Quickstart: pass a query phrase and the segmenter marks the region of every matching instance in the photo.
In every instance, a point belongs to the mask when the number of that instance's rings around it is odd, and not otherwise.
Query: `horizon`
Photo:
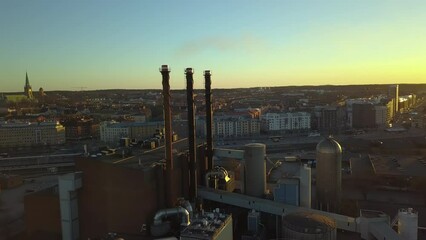
[[[392,85],[406,86],[417,85],[424,85],[426,88],[426,83],[401,83],[403,84],[395,83],[391,83],[377,84],[371,83],[373,84],[343,84],[339,85],[335,84],[313,85],[298,85],[276,86],[267,86],[245,87],[218,88],[212,86],[212,90],[234,90],[243,89],[266,88],[310,88],[331,87],[349,87],[354,86],[358,87],[365,86],[382,86],[384,87]],[[162,91],[161,85],[160,88],[156,88],[138,89],[137,88],[131,89],[122,88],[100,89],[95,89],[73,90],[44,90],[45,94],[47,92],[84,92],[107,91]],[[181,88],[171,88],[170,91],[186,91],[185,87]],[[18,94],[23,93],[18,91],[14,91],[10,92],[0,92],[2,94]],[[201,87],[202,88],[194,88],[194,91],[203,91],[206,89]],[[38,90],[33,89],[33,92],[38,92]]]
[[[270,1],[266,2],[248,1],[218,1],[214,2],[192,1],[175,2],[161,1],[63,1],[36,0],[32,1],[4,1],[0,3],[0,25],[3,35],[0,41],[0,72],[1,92],[20,92],[24,85],[26,70],[33,89],[37,90],[41,87],[46,91],[77,91],[82,88],[88,91],[99,89],[161,89],[161,75],[157,69],[164,63],[171,67],[171,89],[183,89],[185,85],[184,68],[194,67],[195,89],[201,89],[204,83],[202,71],[211,68],[213,85],[216,89],[248,88],[257,87],[262,82],[263,87],[386,84],[420,84],[426,82],[426,32],[425,21],[426,3],[418,0],[404,1],[329,1],[325,2],[307,1]]]

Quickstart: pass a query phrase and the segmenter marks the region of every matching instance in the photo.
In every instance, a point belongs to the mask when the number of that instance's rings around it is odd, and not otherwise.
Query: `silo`
[[[407,208],[409,209],[399,209],[398,216],[398,232],[401,237],[401,239],[408,240],[417,240],[418,222],[418,213],[413,210],[412,208]]]
[[[300,168],[300,206],[308,208],[311,208],[311,168],[306,165],[301,165]]]
[[[340,211],[341,191],[341,172],[342,150],[339,143],[330,136],[319,143],[316,148],[316,155],[317,161],[316,172],[317,170],[316,179],[316,203],[318,209],[326,211],[338,213]]]
[[[328,217],[321,215],[313,213],[303,212],[298,212],[289,214],[283,217],[282,224],[283,229],[282,230],[284,239],[312,240],[335,240],[337,232],[336,231],[336,222],[332,219]]]
[[[266,148],[265,144],[256,143],[246,144],[244,150],[245,172],[245,194],[256,197],[261,197],[265,194],[266,190],[266,171],[265,152]]]

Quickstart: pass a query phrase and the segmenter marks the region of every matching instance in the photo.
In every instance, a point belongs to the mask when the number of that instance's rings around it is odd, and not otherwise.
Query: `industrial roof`
[[[283,225],[292,230],[299,232],[309,233],[316,234],[328,232],[336,228],[336,222],[332,219],[328,217],[318,214],[306,212],[296,212],[298,213],[293,213],[286,215],[283,219]]]

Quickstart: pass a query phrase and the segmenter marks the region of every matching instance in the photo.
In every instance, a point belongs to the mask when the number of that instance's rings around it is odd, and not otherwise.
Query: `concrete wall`
[[[47,191],[37,192],[32,194],[26,195],[24,199],[25,213],[26,233],[27,239],[41,239],[46,240],[55,239],[61,239],[61,225],[60,214],[59,197],[57,194]]]
[[[123,232],[131,234],[140,234],[140,229],[143,224],[150,224],[157,210],[165,208],[164,189],[165,177],[161,166],[140,168],[136,166],[132,168],[103,162],[99,160],[93,160],[85,158],[81,158],[76,160],[76,170],[83,172],[83,180],[82,187],[78,192],[78,201],[80,228],[80,235],[81,239],[102,237],[109,232]],[[181,175],[180,170],[176,170],[174,175],[176,179],[173,194],[174,198],[181,196]]]

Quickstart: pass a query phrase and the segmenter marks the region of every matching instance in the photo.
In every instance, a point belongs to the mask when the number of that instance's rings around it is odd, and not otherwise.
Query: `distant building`
[[[381,105],[376,105],[378,106],[374,106],[375,114],[375,122],[376,126],[381,127],[385,126],[389,123],[390,119],[388,115],[389,115],[389,110],[387,106]]]
[[[355,117],[356,118],[358,119],[354,120],[354,115],[355,115],[354,110],[354,106],[355,104],[362,105],[367,105],[365,104],[372,106],[379,105],[381,104],[383,100],[379,98],[357,98],[355,99],[348,99],[345,101],[346,109],[346,126],[349,128],[359,128],[360,121],[364,121],[359,117],[361,116],[359,112],[358,111],[358,116]],[[358,123],[354,125],[354,121],[358,121]],[[370,126],[371,124],[371,119],[370,119],[366,121],[370,121]],[[374,112],[370,113],[374,115]],[[357,124],[359,125],[358,126],[354,126]],[[357,109],[360,110],[360,108]]]
[[[118,142],[120,138],[124,137],[135,138],[138,140],[143,140],[147,138],[153,137],[153,135],[160,131],[164,128],[164,122],[148,122],[144,123],[140,122],[123,122],[107,121],[100,123],[100,137],[101,141],[109,143]]]
[[[65,127],[66,139],[82,139],[94,137],[98,137],[97,129],[98,125],[93,124],[93,119],[77,119],[73,118],[75,119],[68,119],[63,121],[62,124]]]
[[[319,120],[319,130],[326,132],[329,134],[332,133],[337,133],[344,128],[344,111],[341,107],[333,106],[327,106],[322,109],[321,112]]]
[[[262,115],[261,119],[262,125],[262,129],[267,132],[272,132],[276,131],[280,132],[284,131],[303,130],[308,130],[312,127],[310,126],[311,120],[311,115],[306,112],[282,112],[278,113],[267,113]]]
[[[395,116],[399,111],[399,85],[390,85],[388,91],[388,97],[392,99],[394,99],[393,104],[393,114],[391,115]]]
[[[16,147],[27,146],[50,145],[56,145],[65,143],[65,127],[60,124],[56,122],[44,122],[40,123],[6,123],[0,124],[0,147]]]
[[[220,138],[243,137],[254,136],[258,136],[260,133],[260,123],[259,119],[246,116],[241,116],[225,115],[223,116],[214,116],[213,123],[213,128],[212,132],[214,137]],[[202,137],[206,136],[206,126],[204,117],[198,117],[196,126],[198,135]]]
[[[416,96],[415,94],[412,94],[408,95],[400,96],[398,100],[398,107],[399,107],[398,111],[401,112],[405,112],[409,110],[416,102]]]
[[[394,112],[395,114],[394,107],[395,107],[394,102],[396,100],[392,99],[388,99],[386,103],[385,104],[386,108],[387,106],[387,121],[390,122],[394,119]]]
[[[368,103],[360,104],[356,103],[358,104],[353,104],[353,128],[375,128],[376,126],[376,113],[374,105]]]

